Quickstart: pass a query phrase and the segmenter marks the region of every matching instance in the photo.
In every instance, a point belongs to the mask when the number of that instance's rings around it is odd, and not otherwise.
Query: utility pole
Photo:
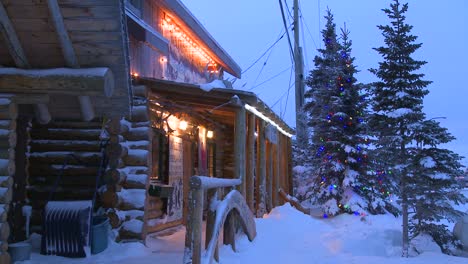
[[[304,77],[303,62],[302,49],[299,44],[299,5],[298,0],[294,0],[294,53],[295,75],[295,92],[296,114],[296,139],[298,147],[305,148],[307,145],[307,140],[308,142],[306,123],[306,117],[303,111],[304,99]]]

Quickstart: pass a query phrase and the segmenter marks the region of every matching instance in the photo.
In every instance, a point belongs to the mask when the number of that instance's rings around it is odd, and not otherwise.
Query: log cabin
[[[44,207],[53,192],[54,200],[69,201],[90,199],[97,192],[96,206],[99,213],[108,217],[118,240],[144,240],[147,235],[186,223],[189,214],[188,203],[190,178],[194,175],[241,180],[238,189],[252,213],[259,217],[281,203],[277,189],[292,191],[291,154],[291,138],[293,130],[262,101],[254,93],[233,89],[230,82],[223,80],[225,73],[241,78],[241,68],[179,0],[0,0],[0,263],[9,263],[8,243],[25,240],[25,221],[22,211],[25,206],[32,206],[31,231],[42,233]],[[106,140],[106,163],[102,169],[102,147],[102,139]],[[96,176],[103,172],[96,189]]]

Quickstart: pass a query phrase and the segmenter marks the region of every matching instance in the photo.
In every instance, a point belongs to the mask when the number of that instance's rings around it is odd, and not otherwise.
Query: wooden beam
[[[26,56],[16,33],[6,11],[1,2],[0,3],[0,31],[6,41],[6,43],[9,53],[12,57],[16,65],[21,68],[29,68],[30,66]]]
[[[53,23],[56,32],[59,40],[64,58],[66,63],[68,67],[77,68],[79,67],[78,61],[71,41],[66,30],[61,12],[57,0],[47,0],[49,10]]]
[[[275,148],[276,152],[274,165],[275,167],[275,175],[273,187],[273,205],[274,207],[279,206],[278,191],[280,187],[281,167],[281,153],[283,138],[282,140],[283,135],[278,131],[277,132],[278,141]]]
[[[252,211],[255,212],[254,203],[254,181],[255,159],[256,161],[255,152],[255,115],[249,112],[248,117],[248,127],[247,134],[248,132],[247,141],[247,158],[248,158],[247,162],[246,185],[246,198],[247,204]]]
[[[259,147],[258,152],[259,158],[257,166],[257,175],[258,186],[257,213],[257,217],[262,217],[266,212],[266,158],[265,121],[259,119],[258,130],[257,143]]]
[[[49,95],[45,94],[16,94],[12,99],[12,101],[18,105],[25,104],[45,104],[49,103],[50,98]]]
[[[34,107],[35,112],[37,121],[41,124],[46,124],[50,122],[51,118],[50,112],[49,112],[47,104],[36,104]]]
[[[95,96],[104,95],[108,97],[112,95],[115,85],[112,71],[108,68],[97,68],[75,69],[64,68],[37,70],[26,70],[14,68],[0,68],[0,87],[2,87],[2,92],[9,93],[20,93],[25,94],[36,93],[50,94],[79,95],[86,95]]]
[[[78,98],[79,100],[82,118],[85,121],[90,121],[94,119],[95,117],[95,113],[93,104],[89,96],[79,96]]]
[[[53,24],[58,37],[63,55],[67,66],[73,68],[79,68],[78,60],[71,41],[65,26],[63,18],[57,0],[47,0],[50,14],[52,18]],[[83,95],[78,97],[81,110],[82,119],[85,121],[89,121],[95,118],[95,113],[91,98],[87,95]]]
[[[234,176],[242,181],[241,185],[238,186],[239,192],[244,196],[246,192],[246,168],[245,170],[246,160],[245,156],[246,152],[246,109],[242,106],[236,112],[235,134],[234,138],[235,146],[235,172]]]

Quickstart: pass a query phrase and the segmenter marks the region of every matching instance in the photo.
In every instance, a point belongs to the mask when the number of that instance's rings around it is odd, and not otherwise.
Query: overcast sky
[[[424,108],[428,118],[446,117],[438,120],[458,139],[446,146],[463,156],[468,157],[468,13],[468,0],[411,0],[408,5],[407,22],[414,26],[412,33],[418,36],[418,41],[424,44],[414,57],[425,60],[429,63],[421,71],[426,74],[426,79],[434,82],[428,87],[430,94],[425,98]],[[210,33],[244,70],[248,68],[270,46],[276,41],[283,28],[279,4],[277,0],[181,0]],[[317,54],[316,50],[322,43],[319,28],[323,27],[325,10],[328,6],[334,14],[337,27],[342,27],[344,23],[351,32],[351,38],[353,42],[353,55],[356,59],[356,65],[360,72],[357,77],[359,82],[373,82],[376,78],[367,69],[377,67],[382,58],[371,48],[383,45],[383,38],[376,26],[390,22],[381,9],[389,6],[390,0],[301,0],[300,4],[302,13],[301,44],[304,49],[304,61],[307,75],[313,64],[313,57]],[[279,114],[283,117],[290,126],[295,127],[294,98],[294,86],[289,92],[291,68],[291,60],[286,37],[283,37],[273,49],[235,83],[235,88],[249,90],[256,93]],[[268,82],[261,83],[282,72],[282,74]],[[291,10],[293,0],[286,0]],[[464,158],[463,164],[468,166],[468,158]]]

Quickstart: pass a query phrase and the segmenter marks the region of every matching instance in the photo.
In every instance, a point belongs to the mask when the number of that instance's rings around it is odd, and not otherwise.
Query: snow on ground
[[[377,263],[382,264],[406,263],[411,264],[468,264],[468,258],[455,257],[442,254],[438,248],[434,248],[429,242],[428,251],[416,257],[405,259],[401,258],[401,220],[390,215],[366,216],[343,215],[329,219],[316,219],[301,213],[289,205],[285,205],[276,208],[262,219],[256,219],[257,229],[257,238],[251,243],[244,234],[236,241],[238,252],[233,252],[229,246],[221,246],[220,251],[220,263],[226,264],[249,263],[268,263],[347,264]],[[22,262],[24,264],[38,263],[75,264],[93,263],[100,264],[113,264],[136,263],[142,264],[159,263],[182,263],[182,258],[185,232],[185,228],[181,228],[170,236],[154,239],[148,239],[148,248],[139,243],[112,243],[107,250],[102,253],[86,259],[69,259],[58,257],[42,256],[34,252],[31,260]],[[463,210],[468,211],[467,204]]]

